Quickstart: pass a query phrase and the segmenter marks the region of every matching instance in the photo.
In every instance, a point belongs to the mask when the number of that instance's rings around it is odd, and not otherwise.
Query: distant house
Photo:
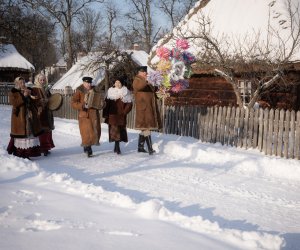
[[[240,38],[248,37],[249,40],[253,34],[260,34],[258,43],[264,44],[268,41],[272,49],[281,46],[279,39],[269,40],[267,28],[269,24],[279,30],[287,43],[284,44],[287,50],[294,45],[288,39],[287,28],[286,26],[289,21],[286,14],[284,5],[286,0],[261,1],[253,0],[200,0],[195,5],[181,22],[175,27],[171,33],[162,38],[152,50],[149,57],[148,65],[154,65],[158,62],[158,58],[156,54],[156,48],[160,46],[171,47],[175,45],[176,39],[185,36],[189,41],[191,46],[188,50],[196,55],[202,50],[206,50],[201,45],[201,39],[195,38],[191,35],[199,28],[199,21],[204,17],[209,17],[210,22],[211,34],[215,37],[221,37],[223,34],[229,37]],[[223,77],[216,75],[213,69],[205,69],[197,66],[193,68],[193,74],[190,80],[190,87],[182,92],[169,98],[166,103],[170,105],[208,105],[233,106],[237,105],[236,97],[232,87]],[[260,104],[264,107],[270,107],[300,110],[300,86],[295,84],[282,89],[272,90],[261,96]],[[287,78],[295,83],[300,83],[300,47],[295,52],[286,71]],[[240,78],[237,69],[237,75],[239,86],[242,90],[243,100],[245,104],[255,89],[251,81],[240,72]],[[299,6],[299,0],[290,0],[293,6]],[[226,44],[231,52],[234,53],[233,44]],[[276,50],[271,49],[270,53],[276,53]],[[247,39],[243,42],[247,47]],[[196,59],[201,61],[201,57]]]
[[[31,75],[32,76],[33,73],[35,69],[33,65],[17,51],[14,45],[10,44],[0,44],[0,85],[2,81],[3,82],[13,82],[15,78],[19,76],[23,76],[27,81]]]
[[[117,51],[119,56],[109,55],[105,55],[101,53],[91,53],[78,59],[77,63],[72,66],[70,70],[63,75],[52,87],[52,92],[60,92],[66,89],[66,88],[75,90],[82,82],[82,76],[89,76],[93,77],[93,85],[100,85],[104,86],[104,81],[108,76],[111,80],[116,76],[124,76],[127,80],[126,84],[131,84],[131,80],[135,73],[135,68],[138,66],[143,66],[147,65],[148,55],[145,51],[140,50],[136,48],[135,50]],[[113,60],[108,64],[105,63],[113,58]]]

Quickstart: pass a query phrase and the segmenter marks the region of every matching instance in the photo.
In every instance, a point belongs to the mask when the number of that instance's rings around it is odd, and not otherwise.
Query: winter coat
[[[11,123],[11,137],[16,138],[26,138],[31,135],[36,136],[40,135],[43,131],[42,130],[41,124],[38,118],[37,108],[34,104],[34,99],[29,96],[25,97],[19,89],[12,88],[9,94],[9,102],[12,106]]]
[[[131,95],[129,91],[124,85],[121,89],[111,88],[108,91],[107,96],[105,100],[106,105],[104,109],[103,110],[103,117],[105,118],[105,122],[110,125],[122,126],[126,126],[127,121],[127,114],[131,111],[132,107],[132,100]]]
[[[48,107],[48,100],[51,95],[50,91],[46,91],[42,88],[38,86],[34,85],[33,85],[32,89],[34,94],[37,98],[35,102],[36,102],[36,106],[38,106],[38,113],[39,117],[42,127],[45,132],[50,131],[54,129],[54,120],[52,112]]]
[[[141,130],[157,130],[161,129],[161,121],[154,87],[148,84],[144,78],[137,75],[133,81],[133,88],[135,100],[136,110],[135,128]]]
[[[100,117],[99,110],[92,108],[85,108],[86,101],[89,91],[81,84],[76,90],[72,97],[71,103],[71,107],[79,111],[78,115],[79,127],[82,140],[82,146],[100,145],[99,144],[101,134],[101,130]]]

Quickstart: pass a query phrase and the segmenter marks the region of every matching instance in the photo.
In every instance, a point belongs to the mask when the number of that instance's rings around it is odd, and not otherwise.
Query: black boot
[[[144,136],[140,134],[139,136],[138,145],[138,152],[140,152],[147,153],[147,152],[144,148],[145,138]]]
[[[93,153],[92,150],[91,146],[86,146],[85,148],[84,146],[84,151],[87,155],[87,157],[91,157]]]
[[[115,141],[115,151],[117,154],[121,154],[120,147],[120,142],[119,141]]]
[[[145,138],[147,144],[149,155],[151,155],[157,151],[153,150],[152,145],[151,135],[150,135],[146,137]]]

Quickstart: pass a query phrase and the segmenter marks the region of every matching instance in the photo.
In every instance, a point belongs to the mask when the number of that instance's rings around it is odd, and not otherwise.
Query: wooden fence
[[[1,82],[0,89],[0,104],[9,104],[8,95],[9,92],[14,85],[14,83],[5,83]]]
[[[246,148],[256,148],[267,155],[273,155],[288,158],[300,159],[300,112],[268,109],[241,109],[237,107],[208,107],[187,106],[183,107],[165,107],[164,132],[168,134],[175,134],[183,136],[190,136],[199,139],[204,142],[216,143],[218,142],[224,145]]]
[[[273,155],[286,158],[300,159],[300,112],[282,110],[264,109],[241,109],[237,107],[221,107],[183,106],[165,106],[161,105],[161,111],[163,123],[163,133],[194,137],[204,142],[215,143],[219,142],[223,145],[228,145],[247,149],[250,148],[258,149],[267,155]],[[54,116],[57,117],[71,119],[77,119],[78,112],[70,107],[72,95],[67,95],[63,94],[63,105],[58,111],[54,111]],[[135,112],[134,106],[127,118],[127,124],[128,128],[134,128]],[[1,104],[8,104],[7,93],[5,97],[1,96],[4,92],[0,89],[0,100]]]

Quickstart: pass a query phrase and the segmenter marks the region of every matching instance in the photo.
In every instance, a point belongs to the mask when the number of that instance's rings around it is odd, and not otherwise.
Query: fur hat
[[[92,83],[93,79],[94,78],[88,77],[83,77],[82,80],[84,82]]]
[[[138,72],[147,72],[147,66],[141,66],[137,68]]]

